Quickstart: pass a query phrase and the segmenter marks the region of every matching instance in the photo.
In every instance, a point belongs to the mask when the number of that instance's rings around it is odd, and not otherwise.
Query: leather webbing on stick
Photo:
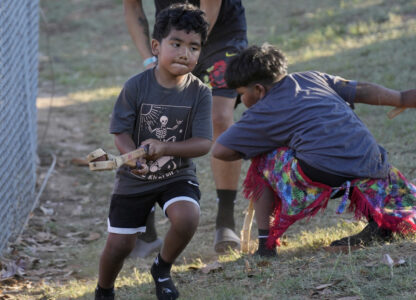
[[[97,149],[88,154],[86,159],[87,159],[88,162],[90,162],[102,156],[107,155],[105,151],[103,149],[99,148],[100,149]]]
[[[116,169],[120,167],[130,161],[144,156],[148,153],[148,147],[140,147],[132,151],[119,156],[115,156],[107,153],[100,148],[92,152],[86,157],[89,162],[89,167],[91,171],[96,171],[111,170]],[[104,156],[106,160],[92,161]]]

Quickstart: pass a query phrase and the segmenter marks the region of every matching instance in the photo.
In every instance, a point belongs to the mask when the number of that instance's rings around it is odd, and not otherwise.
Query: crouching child
[[[219,159],[230,161],[244,158],[252,161],[244,183],[244,195],[253,201],[259,233],[259,246],[256,254],[263,256],[277,256],[276,247],[279,243],[279,239],[291,224],[300,219],[314,215],[321,209],[325,208],[329,199],[342,197],[337,213],[344,212],[348,198],[357,218],[363,216],[370,222],[361,233],[332,242],[330,246],[367,244],[375,240],[383,242],[391,239],[393,231],[405,233],[416,230],[416,187],[405,178],[402,173],[389,163],[386,150],[378,144],[368,129],[353,111],[355,103],[401,107],[416,107],[416,89],[400,92],[371,83],[359,82],[320,72],[312,71],[287,74],[287,59],[279,49],[267,44],[260,46],[251,46],[235,57],[226,69],[226,82],[232,88],[236,88],[247,108],[240,120],[219,137],[213,147],[212,155]]]

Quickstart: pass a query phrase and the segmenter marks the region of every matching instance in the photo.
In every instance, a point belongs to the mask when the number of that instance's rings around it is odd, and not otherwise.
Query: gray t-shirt
[[[154,75],[154,69],[150,69],[129,79],[124,86],[113,109],[110,126],[110,133],[130,133],[137,148],[143,140],[151,138],[169,142],[178,142],[194,137],[206,138],[212,140],[212,131],[211,112],[212,100],[211,91],[197,78],[189,73],[180,86],[173,88],[165,88],[159,85]],[[144,175],[135,175],[131,173],[128,167],[124,166],[117,171],[113,194],[134,194],[156,189],[161,186],[179,180],[191,180],[197,182],[195,167],[191,159],[178,157],[165,156],[153,161],[146,161],[150,171]]]
[[[386,151],[377,143],[368,129],[352,110],[357,82],[318,72],[301,72],[288,75],[273,86],[263,99],[244,112],[242,118],[218,138],[219,143],[242,154],[244,158],[251,158],[263,153],[269,152],[279,147],[286,146],[295,150],[295,156],[314,168],[339,176],[359,178],[383,178],[387,175],[389,167]]]

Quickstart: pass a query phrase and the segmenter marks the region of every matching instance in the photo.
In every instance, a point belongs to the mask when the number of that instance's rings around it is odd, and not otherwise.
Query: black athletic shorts
[[[226,68],[232,57],[247,47],[247,41],[244,36],[237,36],[228,40],[220,40],[208,45],[204,46],[197,65],[192,73],[208,86],[211,88],[213,96],[220,96],[230,98],[234,98],[238,95],[234,89],[229,89],[224,78]]]
[[[113,194],[111,199],[110,210],[108,220],[108,232],[122,234],[132,234],[140,232],[145,232],[146,228],[146,220],[149,214],[154,208],[155,203],[158,203],[167,217],[166,210],[169,205],[179,201],[186,201],[194,203],[199,207],[199,201],[201,196],[198,184],[192,181],[186,180],[182,180],[171,183],[152,191],[139,194],[125,195]]]

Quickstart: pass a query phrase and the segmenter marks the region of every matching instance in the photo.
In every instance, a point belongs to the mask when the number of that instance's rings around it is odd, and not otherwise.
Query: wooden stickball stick
[[[250,240],[252,223],[254,214],[254,206],[253,201],[250,200],[244,220],[243,227],[241,231],[241,249],[243,253],[249,253],[249,244]]]
[[[407,109],[403,107],[397,107],[395,108],[389,112],[388,113],[387,115],[389,119],[392,119],[401,113],[405,110]]]
[[[100,148],[92,152],[86,157],[89,162],[89,167],[91,171],[97,171],[112,170],[116,169],[120,167],[124,164],[129,164],[133,160],[145,156],[148,152],[148,146],[140,147],[132,151],[119,156],[115,156],[107,153]]]

